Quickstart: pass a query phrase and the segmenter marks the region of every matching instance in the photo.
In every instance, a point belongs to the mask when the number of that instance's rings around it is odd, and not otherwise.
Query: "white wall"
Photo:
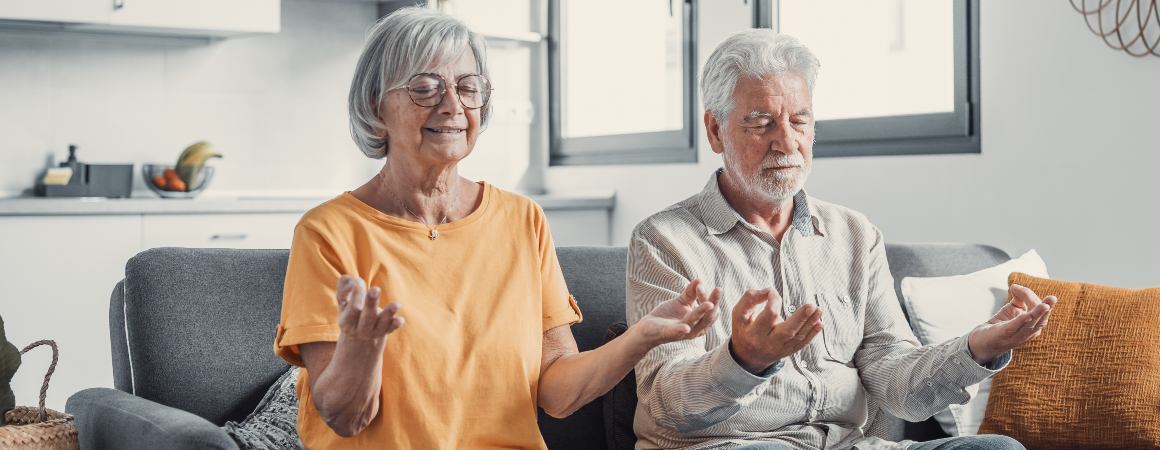
[[[1084,24],[1068,3],[1054,0],[984,1],[981,6],[982,155],[834,158],[817,160],[807,188],[817,197],[859,209],[877,223],[891,242],[957,241],[993,244],[1015,255],[1033,247],[1043,255],[1054,277],[1136,287],[1160,285],[1159,180],[1160,150],[1160,58],[1134,58],[1107,48]],[[657,210],[697,192],[720,163],[698,130],[701,147],[699,164],[549,168],[547,180],[551,189],[616,188],[619,197],[613,221],[614,243],[624,245],[634,225]],[[738,0],[701,8],[698,56],[702,63],[725,35],[750,25],[749,6]]]
[[[367,159],[355,148],[347,130],[346,99],[352,71],[367,29],[378,16],[375,3],[283,0],[281,33],[217,40],[57,32],[0,30],[0,193],[14,194],[30,187],[51,153],[58,162],[66,157],[68,144],[77,143],[81,161],[117,163],[174,162],[182,148],[198,140],[208,140],[225,154],[209,192],[238,191],[341,190],[361,182],[379,163]]]

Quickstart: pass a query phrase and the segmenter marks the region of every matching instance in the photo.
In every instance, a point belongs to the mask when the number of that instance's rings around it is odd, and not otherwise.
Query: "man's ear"
[[[720,124],[715,117],[710,111],[706,110],[704,113],[704,121],[707,137],[713,152],[719,154],[723,154],[724,150],[723,140],[721,134]]]

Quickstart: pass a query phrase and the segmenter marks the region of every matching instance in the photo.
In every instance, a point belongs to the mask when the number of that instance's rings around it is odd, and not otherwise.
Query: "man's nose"
[[[797,143],[796,136],[788,125],[779,124],[775,129],[772,142],[770,144],[770,150],[779,152],[788,155],[792,154],[797,151]]]

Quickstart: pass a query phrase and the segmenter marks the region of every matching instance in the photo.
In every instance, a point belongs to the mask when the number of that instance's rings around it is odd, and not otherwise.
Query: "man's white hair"
[[[701,79],[701,89],[704,108],[712,113],[718,121],[724,121],[732,111],[735,105],[732,96],[739,79],[743,76],[756,78],[787,73],[796,73],[804,78],[812,95],[813,89],[820,63],[814,54],[794,37],[777,33],[769,29],[748,29],[734,34],[719,45],[710,56],[703,69]]]
[[[382,19],[370,29],[364,48],[356,65],[348,99],[349,120],[352,137],[361,151],[369,157],[378,159],[386,156],[389,150],[386,137],[381,134],[385,124],[379,116],[381,102],[387,90],[402,86],[415,74],[435,70],[441,65],[450,63],[470,50],[476,58],[478,73],[490,80],[484,40],[458,20],[447,15],[423,7],[406,7],[398,10]],[[481,131],[486,128],[491,114],[491,102],[481,110]]]

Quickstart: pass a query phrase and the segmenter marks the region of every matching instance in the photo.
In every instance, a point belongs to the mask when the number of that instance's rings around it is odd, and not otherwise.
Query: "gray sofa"
[[[274,331],[279,319],[283,278],[288,254],[287,250],[245,250],[160,248],[139,253],[126,264],[125,278],[113,290],[109,314],[115,389],[99,388],[85,389],[69,398],[65,410],[75,416],[83,449],[236,449],[230,438],[219,427],[228,420],[243,420],[287,366],[272,351]],[[626,253],[624,247],[563,247],[557,250],[569,288],[577,299],[586,319],[573,328],[580,350],[595,348],[617,333],[614,325],[625,320],[624,297]],[[633,380],[628,378],[608,395],[561,421],[541,414],[540,427],[550,449],[604,449],[631,445],[631,421],[634,396]],[[1003,251],[988,246],[953,244],[888,245],[888,258],[897,283],[904,276],[934,276],[968,273],[1009,259]],[[924,440],[942,435],[932,421],[911,425],[893,418],[883,438]]]

